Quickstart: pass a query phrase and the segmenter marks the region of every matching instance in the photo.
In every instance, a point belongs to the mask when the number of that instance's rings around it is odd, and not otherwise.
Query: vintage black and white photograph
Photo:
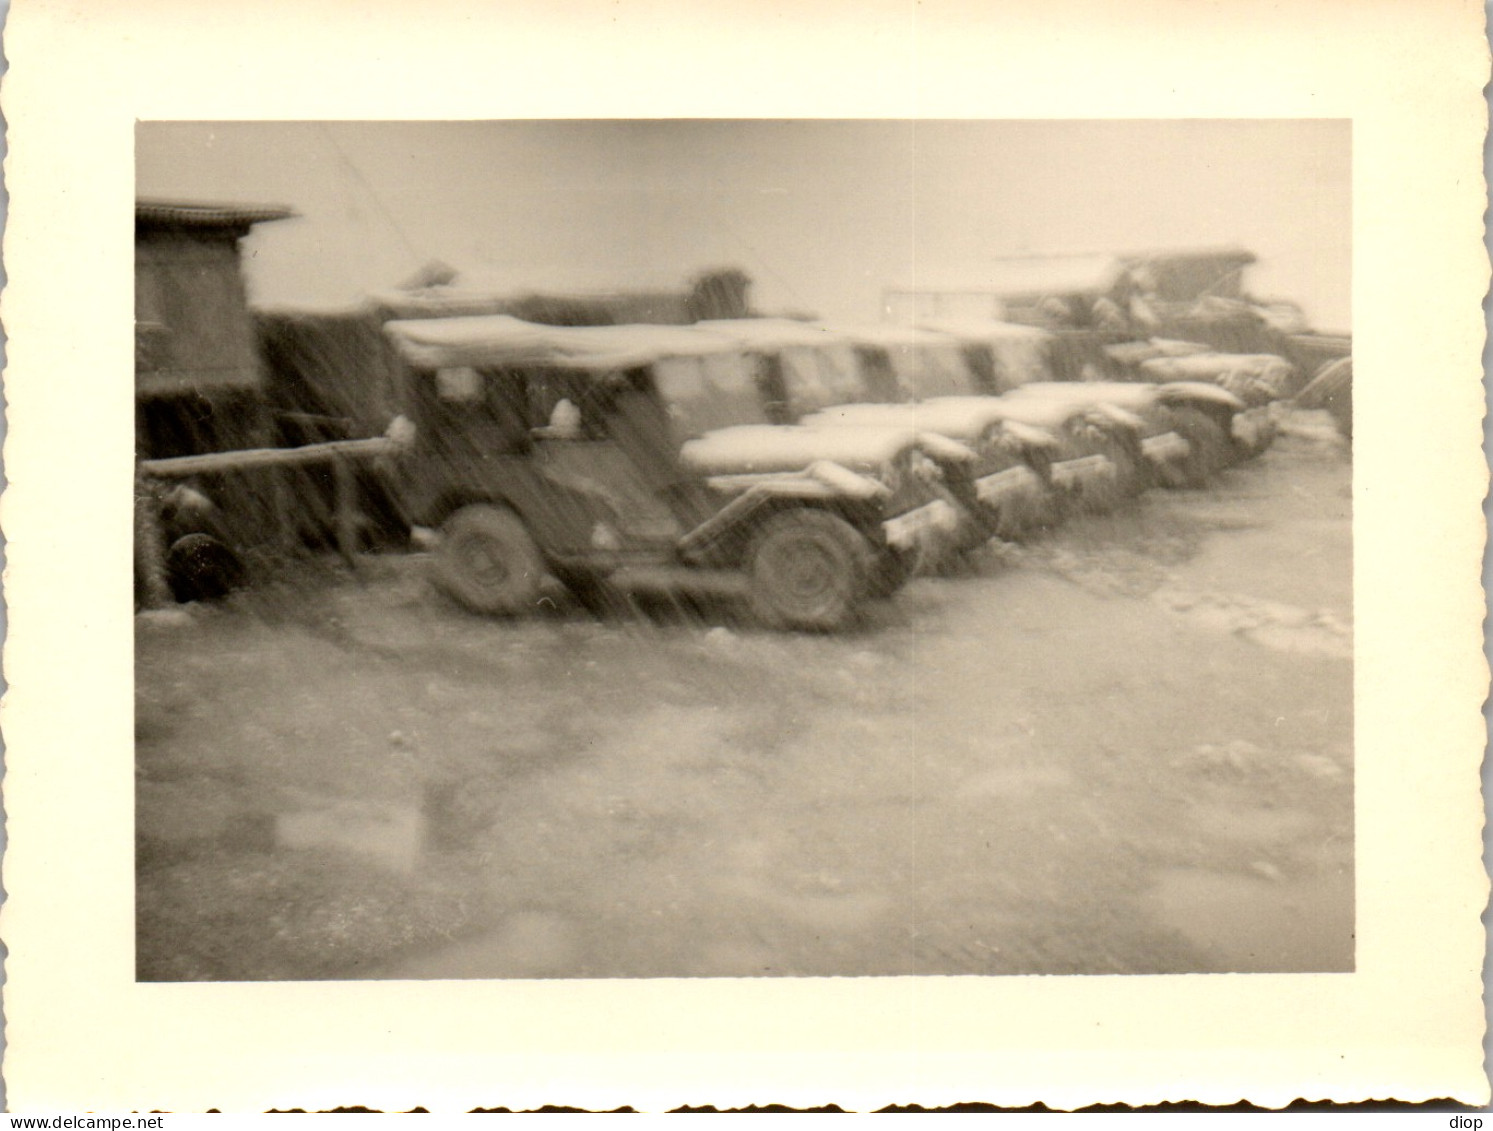
[[[135,977],[140,981],[750,978],[1352,972],[1355,968],[1351,122],[1340,119],[814,120],[142,121],[135,132]]]

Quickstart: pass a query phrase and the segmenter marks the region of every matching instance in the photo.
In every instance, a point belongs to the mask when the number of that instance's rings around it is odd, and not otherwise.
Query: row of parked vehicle
[[[1055,335],[1034,327],[997,323],[852,327],[763,318],[667,325],[559,327],[494,315],[390,322],[386,329],[408,369],[407,452],[400,475],[411,521],[439,531],[434,578],[444,591],[474,612],[510,615],[533,607],[547,577],[558,578],[585,600],[641,566],[689,585],[689,573],[726,570],[743,577],[754,614],[779,629],[834,630],[854,619],[865,601],[888,596],[912,575],[994,538],[1019,539],[1053,526],[1075,511],[1104,511],[1151,487],[1199,487],[1227,465],[1260,454],[1273,436],[1272,406],[1292,381],[1292,367],[1276,356],[1220,354],[1183,342],[1086,343],[1078,380],[1054,381]]]

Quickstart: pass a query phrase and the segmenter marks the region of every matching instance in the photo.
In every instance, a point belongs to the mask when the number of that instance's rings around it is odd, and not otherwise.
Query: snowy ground
[[[1351,970],[1353,966],[1352,650],[1350,462],[1320,417],[1303,415],[1269,453],[1204,492],[1153,492],[1120,515],[1076,522],[1038,545],[987,550],[964,577],[917,580],[854,634],[828,638],[761,633],[726,608],[659,608],[598,620],[564,601],[527,622],[488,621],[457,612],[427,591],[418,558],[370,559],[362,584],[332,574],[261,588],[218,608],[194,607],[137,617],[138,970],[143,979],[578,977]]]

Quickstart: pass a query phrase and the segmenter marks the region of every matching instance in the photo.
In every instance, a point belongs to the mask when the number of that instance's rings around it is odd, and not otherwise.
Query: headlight
[[[921,451],[912,451],[908,458],[909,471],[916,478],[926,483],[936,482],[943,478],[943,473],[936,463]]]
[[[986,429],[983,435],[983,442],[987,449],[1004,454],[1015,456],[1021,452],[1022,444],[1006,427],[1003,423],[997,423]]]
[[[1110,434],[1110,429],[1098,419],[1091,415],[1087,414],[1074,421],[1071,431],[1075,438],[1081,441],[1089,443],[1101,443],[1107,440]]]

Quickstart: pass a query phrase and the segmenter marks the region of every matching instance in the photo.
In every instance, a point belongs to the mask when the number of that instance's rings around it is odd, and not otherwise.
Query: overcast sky
[[[1320,329],[1350,329],[1351,221],[1350,128],[1344,121],[669,121],[406,123],[144,123],[137,132],[138,194],[175,199],[288,204],[300,219],[261,226],[246,244],[251,298],[259,306],[337,308],[397,284],[430,260],[443,260],[472,280],[503,290],[675,286],[703,267],[739,265],[754,279],[754,303],[762,310],[799,309],[842,320],[877,319],[886,286],[971,280],[992,257],[1025,252],[1114,251],[1238,243],[1261,256],[1249,279],[1252,291],[1298,300]]]

